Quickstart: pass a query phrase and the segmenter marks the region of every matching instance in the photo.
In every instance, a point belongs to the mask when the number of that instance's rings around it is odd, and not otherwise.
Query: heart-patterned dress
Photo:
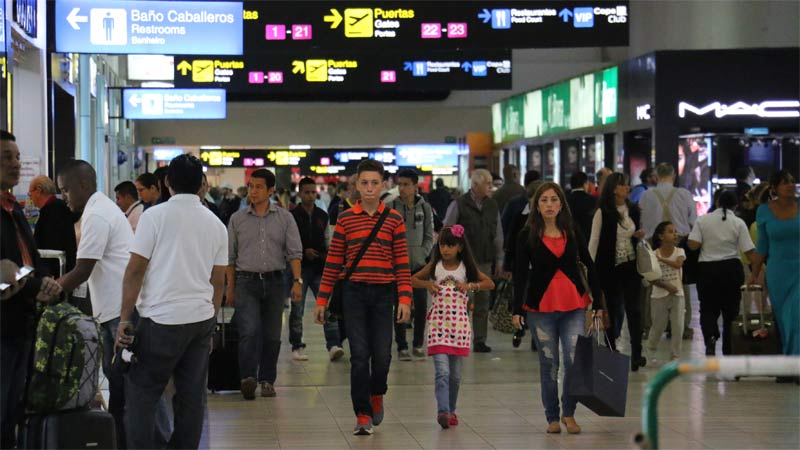
[[[459,356],[469,356],[472,336],[472,331],[468,308],[469,295],[456,290],[456,283],[467,282],[465,265],[461,262],[456,270],[447,270],[440,261],[435,268],[434,275],[437,283],[441,288],[437,294],[433,295],[432,302],[427,315],[426,330],[428,355],[441,354],[447,354]]]

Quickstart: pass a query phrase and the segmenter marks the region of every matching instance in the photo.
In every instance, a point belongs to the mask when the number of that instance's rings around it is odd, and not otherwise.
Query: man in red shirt
[[[356,267],[349,279],[342,284],[342,310],[346,325],[345,330],[351,353],[351,397],[357,420],[354,435],[371,435],[373,425],[379,425],[383,419],[383,396],[387,390],[387,378],[390,365],[395,295],[399,300],[396,316],[397,323],[407,322],[410,317],[410,306],[412,299],[409,262],[403,217],[396,211],[390,208],[388,215],[362,258],[355,262]],[[339,215],[326,261],[315,313],[315,321],[320,324],[324,323],[325,313],[333,287],[352,265],[361,248],[362,242],[367,239],[388,207],[380,200],[383,184],[384,165],[374,160],[364,160],[358,165],[356,186],[361,198],[354,206]]]

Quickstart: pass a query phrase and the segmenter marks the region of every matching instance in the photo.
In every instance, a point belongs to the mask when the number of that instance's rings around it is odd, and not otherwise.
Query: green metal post
[[[657,406],[659,397],[665,386],[680,374],[679,369],[679,364],[676,360],[663,366],[656,374],[646,387],[643,398],[642,411],[642,428],[646,441],[643,448],[659,449],[658,437]]]

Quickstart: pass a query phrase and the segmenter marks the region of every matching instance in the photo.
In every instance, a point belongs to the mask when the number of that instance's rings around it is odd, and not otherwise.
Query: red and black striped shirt
[[[400,303],[411,305],[412,296],[411,277],[403,217],[396,211],[391,209],[376,237],[352,273],[350,281],[374,284],[385,284],[396,282]],[[364,211],[360,201],[351,208],[342,212],[338,218],[327,257],[317,300],[317,305],[326,306],[336,281],[343,278],[361,248],[362,243],[368,238],[384,210],[387,206],[381,201],[376,212],[371,215]]]

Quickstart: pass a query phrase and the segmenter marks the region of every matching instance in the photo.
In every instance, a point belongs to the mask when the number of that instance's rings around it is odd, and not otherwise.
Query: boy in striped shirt
[[[379,425],[384,418],[383,396],[387,390],[387,379],[391,358],[391,345],[393,329],[395,295],[399,300],[396,316],[398,324],[409,321],[412,291],[404,221],[397,211],[391,209],[378,233],[349,279],[342,286],[342,309],[346,325],[345,330],[351,353],[351,397],[357,420],[354,435],[371,435],[373,425]],[[382,192],[384,167],[381,163],[373,160],[364,160],[358,165],[356,186],[361,198],[353,207],[343,212],[338,218],[326,261],[317,301],[315,321],[322,325],[330,295],[337,280],[342,278],[361,249],[361,243],[367,239],[387,206],[379,199]]]

